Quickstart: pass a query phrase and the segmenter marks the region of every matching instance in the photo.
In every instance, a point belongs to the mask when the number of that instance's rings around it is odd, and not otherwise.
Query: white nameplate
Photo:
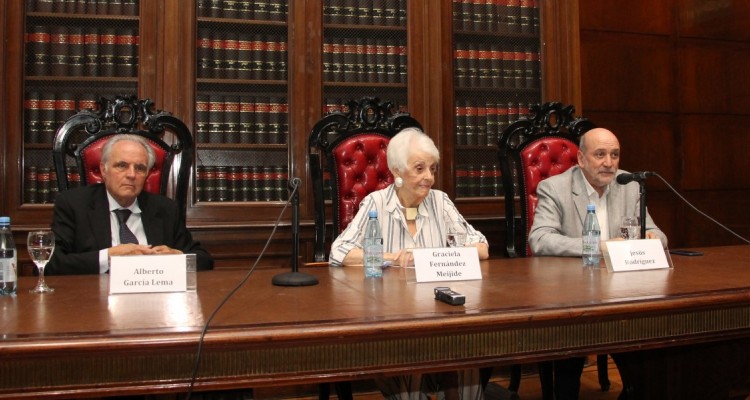
[[[663,246],[659,239],[641,239],[637,240],[616,240],[606,241],[602,248],[607,268],[611,272],[631,271],[670,268]]]
[[[173,255],[148,255],[126,256],[115,256],[110,258],[110,267],[109,271],[110,281],[110,294],[125,293],[148,293],[179,292],[186,291],[186,278],[187,266],[185,254],[177,254]]]
[[[444,248],[414,248],[413,252],[416,280],[418,282],[448,281],[471,280],[481,280],[482,278],[478,255],[477,248],[472,246],[466,247]]]

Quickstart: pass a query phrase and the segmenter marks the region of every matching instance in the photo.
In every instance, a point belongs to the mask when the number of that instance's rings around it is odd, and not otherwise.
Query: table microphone
[[[624,185],[629,183],[633,181],[639,182],[643,182],[647,177],[655,175],[655,172],[646,171],[641,172],[624,173],[617,176],[616,180],[618,184]]]
[[[291,199],[290,200],[292,207],[292,234],[293,248],[291,261],[292,267],[292,271],[275,275],[272,279],[273,284],[279,286],[309,286],[319,284],[318,279],[312,275],[298,271],[299,253],[299,188],[301,184],[301,178],[295,177],[290,180],[289,185]]]

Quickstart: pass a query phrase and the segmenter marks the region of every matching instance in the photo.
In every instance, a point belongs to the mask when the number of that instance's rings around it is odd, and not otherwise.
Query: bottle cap
[[[0,225],[10,225],[10,217],[5,216],[1,216],[3,217],[0,217]]]
[[[587,207],[587,211],[595,211],[595,207],[596,208],[594,204],[588,204]]]
[[[369,216],[369,218],[377,218],[377,210],[373,209],[374,210],[370,210],[368,214]]]

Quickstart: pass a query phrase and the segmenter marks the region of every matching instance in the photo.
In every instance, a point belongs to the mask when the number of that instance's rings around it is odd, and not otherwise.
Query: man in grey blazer
[[[529,236],[529,242],[532,253],[537,256],[582,256],[582,230],[588,204],[595,204],[602,233],[602,240],[618,238],[620,221],[623,216],[637,216],[639,212],[639,185],[636,181],[622,186],[614,181],[617,175],[627,172],[619,170],[620,150],[619,141],[613,133],[603,128],[594,128],[582,136],[577,154],[578,164],[563,173],[544,180],[537,187],[538,202]],[[573,400],[578,398],[581,374],[586,358],[579,357],[554,361],[553,368],[554,391],[556,400]],[[659,238],[666,249],[667,237],[655,224],[647,212],[646,219],[646,238]],[[626,398],[627,391],[625,387],[620,399]]]
[[[636,181],[622,186],[614,181],[617,175],[627,172],[618,169],[620,153],[619,141],[613,133],[603,128],[595,128],[585,134],[581,139],[578,154],[578,166],[574,166],[563,173],[544,180],[537,187],[538,203],[529,237],[529,244],[534,255],[567,256],[582,256],[582,228],[588,204],[595,204],[602,233],[602,240],[618,238],[620,221],[623,216],[637,216],[639,212],[639,185]],[[647,212],[646,219],[646,238],[659,238],[666,249],[667,243],[666,235],[656,226]]]

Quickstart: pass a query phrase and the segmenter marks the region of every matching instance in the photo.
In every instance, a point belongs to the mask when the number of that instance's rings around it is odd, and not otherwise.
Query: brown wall
[[[627,2],[592,0],[580,0],[580,20],[582,108],[579,112],[599,125],[613,130],[620,138],[622,150],[621,168],[633,171],[655,171],[699,209],[746,238],[750,237],[750,157],[746,154],[750,144],[750,129],[744,125],[750,112],[746,105],[750,98],[750,2],[742,0],[631,0]],[[648,179],[647,204],[656,222],[669,236],[671,247],[735,244],[742,242],[684,204],[658,177]]]

